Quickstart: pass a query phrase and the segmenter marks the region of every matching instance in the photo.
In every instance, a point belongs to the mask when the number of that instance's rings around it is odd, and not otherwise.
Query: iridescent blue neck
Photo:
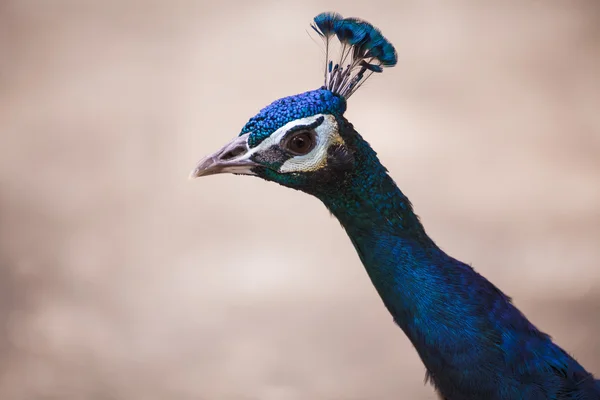
[[[465,329],[460,325],[472,323],[482,316],[472,312],[475,298],[468,293],[479,285],[486,287],[491,284],[465,264],[454,259],[442,251],[429,237],[415,214],[409,201],[399,189],[378,160],[376,154],[357,133],[354,144],[357,170],[353,171],[346,182],[340,183],[334,190],[316,194],[344,227],[381,298],[396,322],[405,332],[416,348],[428,369],[433,374],[450,365],[463,370],[471,367],[461,365],[450,348],[468,348],[479,340],[476,330]],[[476,286],[470,287],[465,282],[471,282]]]
[[[429,268],[450,262],[451,258],[438,248],[425,232],[408,199],[400,190],[379,161],[377,155],[371,148],[354,130],[351,135],[344,138],[354,150],[355,168],[345,180],[326,192],[315,193],[345,228],[373,282],[387,307],[401,325],[409,309],[414,309],[415,300],[414,296],[419,296],[421,291],[419,284],[421,280],[420,272],[425,266]]]
[[[441,287],[423,287],[423,274],[435,274],[437,269],[451,262],[452,258],[446,255],[425,232],[408,199],[400,190],[376,157],[376,153],[361,139],[355,154],[357,170],[353,171],[347,181],[336,186],[334,190],[316,194],[345,229],[357,251],[361,260],[383,301],[398,323],[404,328],[414,316],[415,306],[422,296],[435,296],[435,291],[445,289]]]
[[[317,189],[313,194],[322,200],[325,204],[347,229],[355,228],[359,229],[367,225],[371,228],[418,237],[424,239],[429,239],[426,234],[407,197],[402,193],[379,160],[376,153],[370,146],[354,129],[348,121],[342,117],[337,120],[340,127],[340,133],[348,147],[353,150],[354,162],[354,167],[344,180]]]

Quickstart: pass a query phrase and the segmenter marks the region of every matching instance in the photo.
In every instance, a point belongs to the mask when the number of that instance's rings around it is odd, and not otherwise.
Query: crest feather
[[[334,34],[334,26],[336,22],[343,19],[341,15],[337,13],[333,12],[325,12],[318,15],[314,18],[314,24],[311,24],[312,28],[320,35],[323,37],[327,37]]]
[[[325,45],[326,59],[324,78],[325,79],[324,88],[347,99],[374,73],[381,73],[384,67],[394,67],[397,62],[397,54],[393,45],[381,34],[380,30],[369,23],[357,18],[343,18],[340,14],[332,12],[326,12],[318,15],[314,18],[314,23],[310,25],[324,41]],[[334,34],[338,40],[340,49],[337,57],[330,55],[331,40]]]

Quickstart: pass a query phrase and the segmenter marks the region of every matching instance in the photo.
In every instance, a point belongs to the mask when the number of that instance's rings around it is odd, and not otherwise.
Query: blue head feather
[[[337,38],[343,43],[347,43],[351,45],[360,45],[368,34],[372,27],[367,23],[354,18],[347,18],[345,19],[339,20],[334,24],[334,28]]]
[[[355,56],[359,55],[364,58],[375,57],[385,66],[392,66],[396,64],[397,58],[396,52],[393,46],[381,33],[378,29],[367,22],[354,18],[346,18],[335,23],[335,29],[338,39],[343,43],[347,43],[356,47],[357,53]]]
[[[383,69],[380,65],[370,64],[363,60],[360,65],[364,67],[367,70],[379,73],[383,71]]]
[[[382,46],[382,54],[379,58],[384,66],[389,67],[395,66],[397,63],[397,54],[392,44],[386,40],[386,41]]]
[[[325,12],[318,15],[314,18],[314,25],[311,25],[314,30],[321,36],[330,36],[335,33],[334,29],[335,23],[343,19],[340,14],[333,12]]]
[[[282,98],[275,101],[263,109],[255,116],[251,118],[243,128],[240,135],[250,133],[248,140],[248,144],[251,148],[256,146],[278,129],[289,122],[298,119],[307,117],[318,114],[324,114],[343,115],[346,109],[346,102],[344,98],[326,89],[321,88],[292,96]]]

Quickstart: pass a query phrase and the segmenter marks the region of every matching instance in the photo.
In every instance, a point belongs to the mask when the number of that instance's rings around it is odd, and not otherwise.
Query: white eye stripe
[[[300,124],[293,127],[287,130],[280,141],[280,144],[287,143],[289,139],[296,135],[297,133],[310,131],[314,130],[323,123],[325,117],[321,116],[317,116],[313,123],[304,125]]]
[[[272,146],[280,143],[280,142],[290,130],[299,126],[309,126],[315,123],[319,117],[327,117],[326,115],[318,114],[313,116],[292,121],[279,128],[252,150],[266,149]],[[320,126],[321,126],[326,122],[324,121]]]
[[[296,127],[313,125],[319,119],[323,116],[323,122],[314,129],[315,133],[316,143],[315,147],[307,154],[293,157],[284,162],[278,171],[282,173],[301,172],[307,172],[316,170],[326,165],[327,159],[327,150],[333,143],[344,143],[338,131],[337,121],[334,116],[327,114],[318,114],[310,117],[298,119],[290,122],[281,127],[255,147],[245,154],[244,158],[249,158],[254,154],[266,150],[275,145],[279,145],[289,131]]]
[[[284,173],[289,172],[305,172],[314,171],[326,165],[327,159],[327,149],[334,143],[339,142],[343,142],[339,135],[335,118],[331,115],[323,115],[324,119],[322,123],[314,129],[316,136],[316,145],[309,153],[291,158],[284,163],[280,168],[280,172]]]
[[[261,142],[257,146],[250,149],[241,159],[249,159],[255,154],[266,150],[275,145],[279,144],[286,134],[289,131],[295,127],[300,125],[304,126],[308,126],[314,123],[322,114],[317,115],[288,122],[288,123],[278,129],[274,132],[268,137]]]

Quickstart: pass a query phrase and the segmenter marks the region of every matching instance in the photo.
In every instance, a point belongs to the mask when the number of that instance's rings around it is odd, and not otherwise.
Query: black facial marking
[[[345,145],[335,144],[328,148],[327,153],[327,163],[324,167],[306,174],[303,183],[297,187],[309,193],[315,193],[320,190],[331,190],[335,191],[339,185],[344,185],[346,178],[351,172],[354,167],[354,156],[352,150]]]
[[[282,139],[281,142],[285,141],[287,137],[288,137],[294,133],[299,131],[304,130],[308,131],[313,130],[322,124],[324,120],[324,116],[319,116],[313,123],[306,125],[298,125],[293,127],[288,130]]]
[[[278,169],[283,163],[294,156],[289,154],[282,149],[278,145],[274,145],[269,148],[263,151],[257,153],[252,156],[251,159],[256,162],[264,165],[271,168]]]
[[[344,145],[338,144],[334,144],[327,149],[327,167],[335,170],[344,171],[352,169],[354,162],[354,156],[350,149]]]

